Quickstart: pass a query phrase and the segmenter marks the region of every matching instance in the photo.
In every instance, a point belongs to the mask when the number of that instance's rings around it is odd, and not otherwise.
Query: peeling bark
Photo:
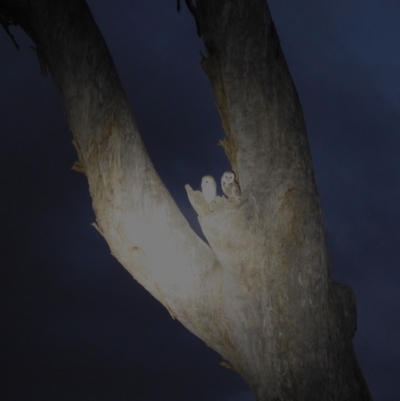
[[[191,331],[219,353],[248,383],[259,401],[319,400],[372,400],[353,352],[352,339],[356,326],[355,297],[350,287],[332,282],[327,247],[314,175],[300,103],[288,70],[267,5],[263,0],[196,0],[196,18],[207,50],[202,65],[210,79],[227,137],[224,146],[242,190],[240,202],[235,204],[221,198],[212,207],[202,201],[201,194],[186,187],[209,245],[195,235],[160,180],[146,152],[108,50],[84,0],[0,0],[0,21],[11,21],[20,25],[34,41],[41,64],[47,67],[54,80],[63,103],[79,159],[74,168],[86,174],[96,216],[96,227],[109,244],[112,253],[132,275],[139,282]]]

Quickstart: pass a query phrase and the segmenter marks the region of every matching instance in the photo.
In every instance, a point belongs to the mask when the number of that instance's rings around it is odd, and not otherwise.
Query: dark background
[[[29,40],[21,30],[14,28],[13,32],[22,49],[18,53],[8,37],[0,29],[0,181],[0,290],[1,304],[0,399],[7,401],[40,400],[153,401],[247,401],[254,400],[240,377],[218,365],[220,358],[178,323],[115,261],[103,239],[90,224],[94,221],[86,178],[70,169],[76,158],[69,131],[51,78],[40,76],[38,62]],[[286,57],[303,105],[333,264],[334,279],[351,285],[358,296],[358,329],[354,341],[359,360],[375,401],[397,400],[400,393],[400,275],[399,271],[400,195],[399,127],[400,123],[400,4],[394,0],[270,0],[270,5]],[[202,176],[208,174],[220,177],[229,166],[218,141],[223,135],[211,88],[199,64],[202,43],[196,36],[194,22],[185,7],[178,15],[175,1],[90,0],[89,5],[108,44],[136,117],[142,136],[158,172],[191,223],[197,221],[184,192],[185,183],[198,188]]]

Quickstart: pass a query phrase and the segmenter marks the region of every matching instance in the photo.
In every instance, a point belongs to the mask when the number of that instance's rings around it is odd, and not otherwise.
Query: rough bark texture
[[[196,16],[207,51],[202,64],[211,81],[227,137],[224,145],[242,189],[241,203],[237,204],[220,201],[220,207],[209,213],[203,213],[204,205],[198,204],[199,220],[209,246],[195,235],[158,177],[143,145],[107,48],[84,0],[0,0],[1,21],[17,22],[35,42],[41,65],[46,66],[53,77],[63,102],[79,158],[76,168],[87,175],[98,227],[115,256],[130,273],[177,318],[190,330],[223,356],[247,381],[259,401],[296,400],[371,400],[370,396],[354,354],[351,341],[356,327],[355,296],[350,288],[331,281],[325,236],[301,108],[266,3],[262,0],[196,0]]]

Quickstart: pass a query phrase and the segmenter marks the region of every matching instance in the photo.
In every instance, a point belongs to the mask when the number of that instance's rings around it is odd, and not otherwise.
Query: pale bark
[[[87,175],[98,227],[109,245],[112,253],[131,274],[178,319],[190,330],[223,356],[247,381],[259,401],[286,400],[371,400],[354,355],[351,340],[355,330],[356,318],[354,295],[349,287],[332,283],[323,224],[301,109],[267,6],[263,0],[197,0],[197,16],[207,52],[202,64],[212,83],[227,136],[226,147],[242,188],[242,199],[239,205],[229,203],[208,214],[200,213],[199,220],[209,245],[204,243],[191,229],[156,173],[141,140],[131,112],[105,43],[84,0],[0,0],[0,13],[19,24],[34,40],[42,64],[47,66],[58,88],[79,155],[79,163],[76,167]]]

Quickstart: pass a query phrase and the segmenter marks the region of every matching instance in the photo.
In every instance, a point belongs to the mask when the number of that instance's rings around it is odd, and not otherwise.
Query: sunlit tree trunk
[[[109,245],[112,253],[132,275],[139,282],[191,331],[219,353],[247,381],[258,401],[318,401],[371,400],[370,395],[354,355],[352,340],[356,326],[355,296],[348,286],[332,283],[326,241],[302,112],[266,3],[262,0],[197,0],[195,13],[206,51],[201,63],[211,82],[226,134],[223,144],[242,190],[240,203],[220,199],[216,208],[209,209],[199,193],[186,188],[209,244],[204,243],[192,230],[157,175],[144,147],[108,50],[84,0],[0,0],[0,20],[6,28],[9,24],[19,24],[34,41],[42,69],[50,72],[63,102],[78,154],[76,169],[86,174],[96,216],[96,226]]]

